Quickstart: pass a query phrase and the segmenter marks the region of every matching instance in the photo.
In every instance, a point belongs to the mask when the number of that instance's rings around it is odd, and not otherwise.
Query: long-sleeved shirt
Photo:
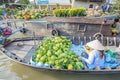
[[[99,66],[101,69],[103,67],[105,60],[103,55],[103,58],[100,58],[100,52],[98,50],[94,50],[90,52],[88,56],[88,59],[83,57],[80,58],[87,63],[88,68],[90,68],[91,69],[97,67],[95,66]]]

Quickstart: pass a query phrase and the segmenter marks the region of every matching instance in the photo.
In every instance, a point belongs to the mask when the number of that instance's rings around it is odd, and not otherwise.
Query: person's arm
[[[89,55],[88,59],[83,57],[81,57],[82,60],[89,64],[92,64],[94,60],[94,54],[93,53],[89,53]]]

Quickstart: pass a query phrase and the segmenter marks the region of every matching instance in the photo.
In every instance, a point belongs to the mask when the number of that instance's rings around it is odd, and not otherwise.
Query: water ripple
[[[9,59],[4,55],[3,56],[0,52],[0,80],[21,80],[23,79],[19,78],[15,72],[11,72],[10,69],[12,65]]]

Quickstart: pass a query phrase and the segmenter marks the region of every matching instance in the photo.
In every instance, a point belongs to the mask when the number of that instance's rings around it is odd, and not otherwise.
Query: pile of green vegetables
[[[76,70],[80,70],[84,68],[84,67],[81,61],[78,57],[71,49],[72,42],[64,36],[52,36],[50,37],[44,38],[41,44],[38,45],[35,52],[32,56],[32,61],[39,63],[40,61],[40,63],[52,65],[54,68],[59,69],[63,69]]]

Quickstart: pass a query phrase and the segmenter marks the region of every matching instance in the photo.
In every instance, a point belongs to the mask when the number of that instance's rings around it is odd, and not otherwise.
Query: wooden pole
[[[34,0],[34,4],[35,8],[34,6],[35,10],[37,7],[36,0]]]
[[[71,7],[72,9],[74,6],[75,0],[72,0]]]

